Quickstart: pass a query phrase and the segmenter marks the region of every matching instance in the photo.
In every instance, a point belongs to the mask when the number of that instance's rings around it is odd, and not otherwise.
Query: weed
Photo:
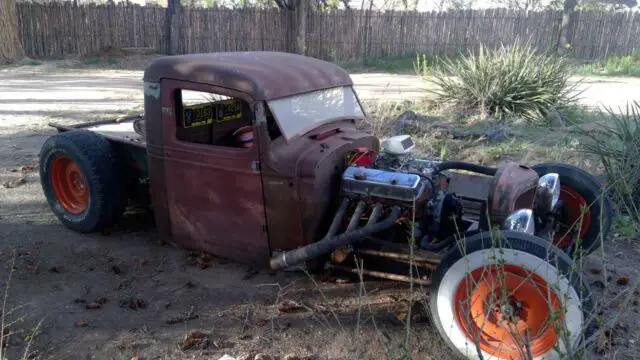
[[[640,176],[640,159],[638,155],[640,151],[640,103],[636,102],[627,105],[626,113],[615,113],[610,107],[600,111],[603,117],[605,116],[610,120],[605,124],[601,124],[598,129],[576,130],[587,139],[583,145],[583,151],[598,157],[604,168],[605,174],[612,188],[611,194],[618,207],[618,211],[631,217],[635,223],[640,223]]]
[[[640,52],[633,53],[635,54],[623,56],[616,55],[608,56],[605,60],[585,64],[577,67],[575,73],[592,75],[611,76],[627,76],[640,77]]]
[[[84,60],[84,64],[86,65],[93,66],[112,66],[117,64],[118,63],[116,60],[109,58],[105,59],[99,58],[89,58]]]
[[[427,58],[425,54],[419,55],[421,54],[417,53],[415,61],[413,63],[414,72],[419,76],[425,79],[428,77],[429,68]]]

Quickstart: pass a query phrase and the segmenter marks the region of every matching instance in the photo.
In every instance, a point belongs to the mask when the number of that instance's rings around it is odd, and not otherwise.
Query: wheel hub
[[[70,213],[75,214],[79,214],[86,210],[89,200],[88,195],[88,186],[84,175],[78,164],[69,157],[65,155],[57,155],[52,162],[50,173],[52,188],[55,197],[63,208]]]
[[[559,306],[557,297],[553,295],[549,298],[546,283],[538,276],[516,266],[502,265],[478,269],[469,275],[471,279],[459,287],[456,296],[457,320],[470,339],[479,339],[479,345],[482,350],[492,355],[507,358],[519,355],[524,347],[525,339],[529,340],[531,351],[534,356],[546,352],[555,344],[557,339],[554,328],[550,323],[550,313]]]

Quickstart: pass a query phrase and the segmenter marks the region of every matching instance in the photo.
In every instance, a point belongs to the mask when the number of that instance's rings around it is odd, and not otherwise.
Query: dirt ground
[[[42,193],[37,172],[38,153],[42,142],[53,132],[46,124],[50,122],[73,123],[120,115],[133,109],[141,109],[142,99],[141,82],[142,72],[138,70],[71,69],[49,62],[37,66],[0,68],[0,183],[10,187],[0,187],[0,288],[9,288],[5,314],[15,335],[9,337],[7,350],[12,360],[18,358],[29,342],[29,336],[35,335],[31,348],[43,359],[173,359],[219,359],[224,353],[234,356],[264,354],[283,359],[288,355],[321,359],[401,359],[406,327],[396,316],[406,310],[408,285],[376,281],[366,282],[367,295],[358,300],[359,284],[314,279],[299,273],[268,273],[218,259],[194,259],[187,251],[156,243],[152,225],[140,220],[130,231],[107,234],[80,235],[63,227],[51,213]],[[637,281],[640,249],[632,242],[614,241],[607,245],[604,261],[597,255],[588,261],[589,275],[596,284],[604,268],[614,279],[625,276]],[[360,97],[367,99],[416,97],[423,85],[413,77],[388,74],[353,74]],[[585,104],[618,106],[640,94],[640,79],[588,79]],[[637,303],[621,319],[623,326],[613,331],[616,358],[637,358],[640,339],[640,320]],[[411,337],[411,352],[416,359],[442,359],[449,354],[427,322],[417,324]],[[203,331],[208,342],[205,347],[194,339],[192,349],[181,349],[185,335],[192,331]],[[276,304],[285,299],[294,300],[302,308],[279,313]],[[619,294],[624,288],[613,283],[605,291]],[[11,283],[6,284],[15,254]]]

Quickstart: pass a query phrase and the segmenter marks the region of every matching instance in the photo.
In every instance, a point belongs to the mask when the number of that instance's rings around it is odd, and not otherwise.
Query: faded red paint
[[[145,81],[159,82],[160,96],[156,97],[150,92],[145,94],[145,110],[150,182],[156,220],[161,237],[184,247],[204,250],[223,257],[260,266],[267,264],[272,251],[289,250],[322,238],[338,203],[340,176],[346,163],[344,155],[349,151],[364,147],[379,152],[379,139],[356,129],[355,118],[337,119],[285,142],[283,138],[270,140],[263,108],[267,99],[338,86],[352,85],[348,74],[338,67],[323,61],[290,54],[268,53],[232,53],[177,56],[154,61],[145,73]],[[176,140],[176,118],[173,93],[184,86],[190,90],[215,93],[241,99],[248,103],[254,115],[254,146],[247,149],[225,148]]]
[[[224,88],[236,90],[247,94],[257,101],[268,100],[339,86],[351,85],[352,81],[347,72],[343,69],[330,63],[314,58],[289,53],[262,51],[251,51],[247,52],[226,52],[167,56],[156,59],[145,69],[144,81],[159,82],[163,79],[175,79],[203,83]]]

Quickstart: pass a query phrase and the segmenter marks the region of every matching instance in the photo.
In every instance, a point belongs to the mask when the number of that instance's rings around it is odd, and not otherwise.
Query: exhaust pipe
[[[370,223],[361,228],[347,231],[339,235],[335,236],[329,232],[323,240],[292,250],[277,255],[270,260],[270,267],[275,270],[285,268],[316,257],[334,250],[339,247],[343,246],[356,241],[377,232],[390,228],[400,216],[401,210],[400,206],[395,206],[387,218],[379,222]],[[331,224],[330,230],[336,231],[338,226],[333,224],[339,224],[344,215],[349,200],[344,199]],[[376,216],[382,208],[376,204]]]

